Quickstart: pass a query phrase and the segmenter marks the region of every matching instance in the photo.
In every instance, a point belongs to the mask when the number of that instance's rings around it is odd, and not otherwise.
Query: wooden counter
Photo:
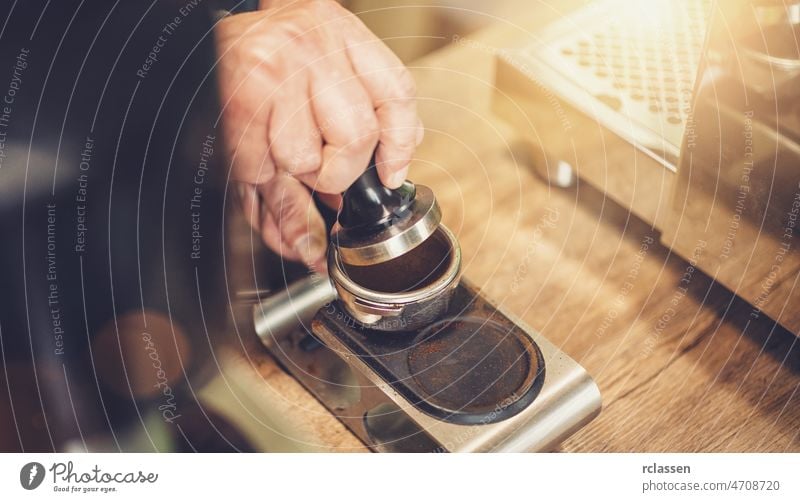
[[[495,301],[519,316],[585,367],[599,383],[605,405],[600,417],[561,446],[566,451],[800,451],[800,352],[796,338],[765,318],[749,319],[751,308],[658,244],[658,236],[650,228],[585,184],[566,190],[551,188],[532,173],[518,147],[514,132],[489,111],[493,82],[493,49],[513,45],[526,30],[500,23],[411,64],[418,83],[420,112],[427,131],[409,177],[434,189],[443,210],[445,223],[457,234],[462,246],[465,275]],[[281,397],[278,407],[313,440],[313,450],[358,450],[364,447],[264,353],[252,353],[271,398]],[[554,9],[544,9],[528,30],[558,14]],[[691,278],[685,295],[680,288],[682,276],[688,272]]]

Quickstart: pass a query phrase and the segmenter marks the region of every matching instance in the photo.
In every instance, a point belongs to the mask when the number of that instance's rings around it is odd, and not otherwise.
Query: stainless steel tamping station
[[[586,371],[539,334],[498,308],[460,276],[461,250],[455,235],[441,223],[441,212],[431,188],[407,182],[395,190],[382,186],[373,163],[343,195],[343,202],[331,234],[328,256],[328,276],[312,275],[293,283],[283,291],[254,306],[253,315],[257,335],[276,360],[372,450],[384,452],[467,451],[548,451],[593,419],[601,410],[600,391]]]

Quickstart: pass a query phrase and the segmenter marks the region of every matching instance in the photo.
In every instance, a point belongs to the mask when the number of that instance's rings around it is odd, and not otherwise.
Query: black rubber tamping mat
[[[544,362],[540,351],[533,340],[518,326],[496,309],[475,290],[462,282],[457,287],[446,316],[422,329],[414,331],[389,332],[372,330],[355,320],[336,302],[319,311],[314,323],[320,323],[415,407],[435,418],[454,423],[467,425],[495,423],[515,415],[533,402],[542,386],[545,376]]]

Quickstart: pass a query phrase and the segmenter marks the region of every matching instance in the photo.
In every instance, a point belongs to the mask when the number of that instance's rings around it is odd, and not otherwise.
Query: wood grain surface
[[[444,214],[444,223],[456,233],[462,245],[465,274],[493,300],[520,317],[585,367],[600,385],[604,406],[601,416],[562,445],[562,451],[727,451],[800,451],[800,352],[796,338],[765,318],[751,319],[749,306],[658,244],[658,234],[585,183],[570,189],[554,189],[533,174],[519,145],[520,136],[490,112],[494,50],[510,46],[560,12],[543,6],[525,27],[499,21],[489,29],[467,36],[411,65],[418,83],[419,107],[427,132],[409,177],[434,189]],[[250,353],[264,384],[290,402],[286,410],[321,442],[319,450],[358,450],[364,447],[265,354]]]

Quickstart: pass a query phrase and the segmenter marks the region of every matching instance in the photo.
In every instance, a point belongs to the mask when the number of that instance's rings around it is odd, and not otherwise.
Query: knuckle
[[[298,34],[292,41],[291,52],[290,56],[298,67],[302,67],[308,65],[310,61],[314,61],[325,55],[324,45],[325,43],[316,29],[305,29],[304,32]]]
[[[319,150],[319,144],[310,137],[302,140],[299,136],[294,137],[290,137],[286,135],[281,135],[274,139],[270,149],[271,156],[280,170],[291,174],[298,173],[310,172],[318,169],[321,163],[321,154]]]
[[[323,35],[320,27],[321,23],[319,16],[313,15],[296,15],[289,19],[276,23],[270,27],[269,33],[265,35],[265,40],[260,44],[254,45],[251,50],[263,55],[264,53],[263,47],[272,47],[277,48],[277,54],[285,57],[285,62],[296,61],[303,61],[300,57],[311,57],[319,54],[323,46]]]
[[[311,2],[311,8],[314,9],[315,13],[321,16],[329,16],[333,14],[339,13],[343,10],[341,5],[337,1],[333,0],[319,0],[315,2]]]
[[[243,159],[238,159],[233,165],[232,177],[239,181],[256,185],[267,182],[272,179],[274,172],[274,168],[271,163],[264,163],[260,165],[254,161],[247,161]]]
[[[377,144],[380,134],[380,128],[378,122],[373,118],[372,120],[362,123],[355,131],[346,147],[350,151],[359,151],[372,148]]]
[[[305,218],[305,209],[302,203],[295,198],[290,197],[286,197],[282,202],[280,209],[280,220],[284,222],[302,222]]]
[[[301,221],[305,218],[306,209],[303,201],[295,192],[279,188],[275,188],[270,196],[274,197],[271,204],[270,210],[279,226],[283,224],[290,224]]]
[[[252,178],[252,183],[258,185],[270,182],[274,178],[275,172],[274,167],[259,169],[256,173]]]
[[[381,140],[387,144],[393,149],[401,152],[404,154],[410,153],[416,149],[416,130],[401,130],[387,136],[386,141]]]
[[[292,157],[288,165],[288,171],[291,173],[306,173],[315,171],[319,169],[322,161],[321,156],[319,152],[297,152]]]
[[[398,73],[397,77],[394,79],[395,85],[395,94],[398,99],[411,99],[415,97],[417,93],[416,81],[411,74],[406,68],[402,68]]]
[[[286,169],[292,158],[292,149],[284,142],[279,138],[269,146],[269,154],[278,169]]]
[[[280,35],[282,43],[278,45],[277,55],[281,56],[281,63],[293,66],[301,62],[315,59],[320,51],[321,43],[315,30],[311,30],[306,26],[299,24],[285,22],[286,26],[282,26]]]

